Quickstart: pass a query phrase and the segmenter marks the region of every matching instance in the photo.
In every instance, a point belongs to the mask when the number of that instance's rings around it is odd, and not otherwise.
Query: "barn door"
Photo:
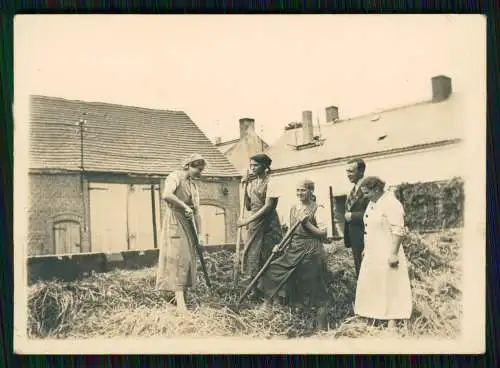
[[[61,221],[54,224],[54,229],[55,254],[66,254],[81,253],[81,234],[80,223],[73,221]]]
[[[202,232],[200,241],[206,244],[215,245],[222,244],[226,243],[226,235],[225,216],[225,212],[223,208],[217,206],[209,205],[201,205],[200,208],[201,225],[202,227],[201,232]]]
[[[93,183],[90,188],[90,210],[91,230],[92,252],[119,252],[127,249],[127,193],[128,185],[124,184]]]
[[[153,222],[155,222],[156,228],[156,234],[159,234],[160,228],[159,220],[160,216],[160,208],[159,197],[156,192],[157,192],[156,186],[146,185],[131,185],[129,189],[128,200],[128,217],[129,243],[130,249],[135,250],[153,249],[155,246],[154,241],[155,235],[153,231]],[[155,213],[155,217],[153,220],[153,209]]]

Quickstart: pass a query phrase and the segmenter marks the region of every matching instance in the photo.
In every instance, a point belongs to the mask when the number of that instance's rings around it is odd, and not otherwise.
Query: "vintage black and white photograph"
[[[485,18],[478,15],[28,15],[15,18],[15,144],[14,151],[15,173],[15,348],[18,353],[133,353],[137,354],[202,353],[480,353],[484,351],[485,259],[485,163],[486,95]]]

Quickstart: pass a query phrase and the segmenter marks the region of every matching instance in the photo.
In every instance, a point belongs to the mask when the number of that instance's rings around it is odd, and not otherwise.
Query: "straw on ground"
[[[209,293],[201,277],[196,288],[186,295],[191,312],[179,313],[173,305],[173,294],[154,289],[155,268],[129,271],[121,270],[92,275],[83,280],[72,282],[51,281],[38,283],[29,288],[28,335],[34,338],[78,338],[139,336],[143,337],[156,336],[169,337],[192,336],[239,336],[265,338],[283,338],[304,337],[316,335],[330,337],[361,337],[374,336],[384,332],[383,324],[353,316],[355,281],[351,253],[341,244],[335,244],[327,249],[328,269],[328,287],[331,297],[328,315],[330,331],[318,334],[315,327],[314,310],[291,310],[284,306],[277,307],[270,313],[263,313],[257,305],[249,304],[237,315],[227,307],[234,304],[243,290],[232,287],[233,252],[223,251],[206,255],[208,269],[213,285],[213,291]],[[454,338],[459,332],[461,312],[460,233],[456,231],[447,231],[431,236],[423,236],[417,233],[410,233],[403,246],[409,259],[414,299],[414,312],[412,318],[398,327],[398,334],[402,336],[428,336]]]

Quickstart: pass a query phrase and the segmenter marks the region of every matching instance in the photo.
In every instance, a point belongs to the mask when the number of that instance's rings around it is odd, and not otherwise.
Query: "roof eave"
[[[83,174],[87,176],[110,175],[134,177],[147,178],[163,178],[169,175],[174,171],[162,173],[149,173],[133,172],[115,171],[93,170],[87,170],[83,171],[75,169],[53,168],[31,168],[27,171],[31,174],[44,174],[55,175],[60,174],[64,175]],[[241,178],[241,174],[237,173],[226,173],[222,174],[212,173],[214,174],[204,175],[203,178],[234,178],[236,179]]]
[[[437,147],[449,145],[461,142],[462,138],[456,138],[444,140],[423,144],[414,145],[410,146],[385,150],[369,152],[362,154],[338,157],[328,159],[319,161],[312,161],[292,166],[287,167],[273,168],[273,173],[280,173],[323,166],[337,163],[347,161],[354,158],[369,158],[383,155],[387,155],[408,152],[424,149]]]

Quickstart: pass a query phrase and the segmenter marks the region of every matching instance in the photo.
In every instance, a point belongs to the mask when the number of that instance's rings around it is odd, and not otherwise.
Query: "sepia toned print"
[[[272,353],[456,353],[484,351],[484,275],[484,175],[482,171],[484,135],[484,60],[480,18],[442,15],[416,18],[411,16],[363,17],[187,17],[29,16],[17,18],[16,85],[16,255],[15,346],[19,353]],[[88,59],[73,62],[69,52],[61,62],[57,45],[67,42],[68,33],[80,41]],[[478,50],[469,60],[462,45],[465,34]],[[365,29],[374,36],[339,35],[340,30]],[[126,35],[110,34],[104,40],[98,30],[123,29]],[[47,50],[29,46],[32,39],[50,43]],[[148,39],[163,32],[166,36],[162,47]],[[430,33],[417,33],[426,18]],[[266,39],[254,36],[275,29]],[[414,46],[402,41],[411,35]],[[219,40],[208,48],[210,36]],[[188,342],[202,337],[203,344]],[[281,54],[272,44],[282,44]]]

